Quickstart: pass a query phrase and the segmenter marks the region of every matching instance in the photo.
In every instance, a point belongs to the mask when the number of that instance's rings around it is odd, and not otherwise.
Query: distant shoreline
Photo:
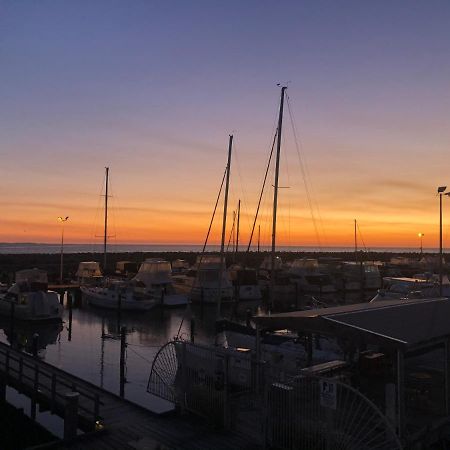
[[[114,244],[112,243],[108,245],[108,252],[113,253],[135,253],[188,252],[197,253],[201,251],[203,246],[200,244]],[[60,244],[26,243],[0,243],[0,254],[4,255],[35,254],[55,254],[60,253]],[[353,253],[355,248],[343,246],[320,247],[316,246],[277,246],[277,252],[302,252],[325,253]],[[103,253],[103,244],[64,244],[64,253],[68,254],[89,253]],[[369,249],[360,248],[359,250],[377,253],[419,253],[419,249],[411,247],[374,247]],[[210,252],[215,252],[220,249],[219,245],[209,245],[206,250]],[[423,249],[425,253],[438,253],[438,248]],[[269,251],[268,246],[261,246],[261,251]],[[239,251],[244,251],[247,247],[242,245]],[[254,245],[251,250],[256,252],[256,248]]]

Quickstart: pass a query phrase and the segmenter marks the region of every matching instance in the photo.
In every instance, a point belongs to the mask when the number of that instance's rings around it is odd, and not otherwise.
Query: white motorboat
[[[321,271],[317,259],[309,258],[300,258],[294,260],[287,271],[291,282],[296,283],[300,291],[313,294],[327,294],[337,292],[328,274]]]
[[[191,292],[191,297],[192,301],[211,303],[217,303],[220,297],[221,302],[227,301],[231,301],[233,297],[233,288],[228,274],[224,267],[222,271],[221,269],[222,265],[220,255],[204,255],[201,257],[197,257],[197,270],[195,280],[194,280]]]
[[[58,293],[48,290],[47,272],[37,269],[17,271],[15,279],[15,283],[8,289],[6,293],[0,294],[0,314],[10,316],[14,314],[15,319],[31,321],[61,320],[63,312],[63,308],[60,303]]]
[[[119,309],[127,311],[146,311],[151,309],[158,305],[157,299],[137,288],[132,284],[119,281],[114,281],[103,287],[97,286],[80,286],[81,291],[91,305],[102,308],[111,309]]]
[[[428,277],[423,274],[420,274],[416,277],[383,277],[383,288],[379,290],[371,302],[382,301],[380,300],[407,299],[427,299],[440,297],[439,292],[439,282],[437,276],[430,276]],[[443,297],[450,297],[450,282],[447,276],[443,277],[442,293]]]
[[[173,307],[186,305],[188,303],[188,299],[187,295],[176,292],[173,284],[171,267],[170,262],[162,259],[151,258],[145,260],[141,265],[138,272],[133,279],[143,284],[151,295],[164,306]]]
[[[103,277],[102,271],[101,271],[99,263],[95,261],[83,261],[85,262],[80,262],[77,271],[75,275],[76,277],[76,281],[81,285],[79,286],[86,285],[92,285],[97,284]]]
[[[244,301],[261,300],[262,296],[261,289],[258,281],[257,270],[250,268],[242,268],[240,265],[236,265],[229,268],[229,274],[234,287],[236,296],[239,301]]]

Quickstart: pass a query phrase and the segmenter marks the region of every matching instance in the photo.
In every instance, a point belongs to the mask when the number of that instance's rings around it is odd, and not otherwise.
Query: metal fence
[[[252,438],[256,444],[262,447],[287,450],[394,450],[402,448],[390,423],[374,404],[361,393],[345,383],[333,379],[301,376],[289,377],[268,364],[257,364],[251,352],[204,346],[181,341],[173,341],[160,349],[153,364],[148,385],[148,391],[175,403],[181,408],[203,417],[214,426],[229,429]]]

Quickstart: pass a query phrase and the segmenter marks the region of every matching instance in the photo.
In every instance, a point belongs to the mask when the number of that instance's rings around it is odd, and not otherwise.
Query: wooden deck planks
[[[7,383],[22,392],[50,406],[52,405],[52,377],[58,380],[55,391],[62,394],[53,399],[54,412],[64,415],[64,394],[71,391],[73,386],[80,394],[79,405],[85,407],[87,411],[79,409],[79,425],[94,425],[94,397],[98,396],[101,402],[99,412],[101,422],[104,427],[104,432],[91,434],[78,442],[77,440],[62,444],[63,448],[88,450],[115,449],[126,450],[136,449],[136,442],[148,440],[159,443],[170,449],[180,449],[203,450],[215,449],[220,450],[253,448],[250,441],[237,434],[214,432],[205,425],[202,420],[188,416],[179,417],[173,414],[158,416],[147,410],[66,372],[0,343],[0,371],[7,379]],[[34,391],[36,373],[38,373],[39,392]],[[8,352],[9,356],[9,367],[5,367]]]

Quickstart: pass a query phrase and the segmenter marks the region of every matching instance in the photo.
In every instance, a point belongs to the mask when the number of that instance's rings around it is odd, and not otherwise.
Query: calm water
[[[200,252],[202,249],[202,245],[179,244],[175,245],[166,244],[156,245],[134,244],[109,244],[108,251],[117,253],[122,252]],[[40,253],[55,254],[60,252],[60,244],[11,243],[0,243],[0,254],[35,254]],[[281,252],[297,252],[301,251],[308,252],[354,252],[354,247],[330,247],[296,246],[278,246],[277,250]],[[64,253],[103,253],[103,246],[100,244],[64,244]],[[417,248],[374,247],[369,250],[379,252],[409,253],[412,252],[418,252]],[[207,251],[219,251],[221,247],[212,245],[207,247]],[[436,253],[438,249],[426,249],[427,252]],[[260,246],[263,251],[271,249],[268,247]]]
[[[32,337],[34,333],[39,333],[39,357],[47,362],[117,394],[119,393],[119,374],[120,340],[117,332],[119,324],[117,313],[82,305],[78,308],[73,307],[71,326],[67,306],[64,312],[64,323],[60,325],[50,324],[38,326],[15,325],[14,346],[32,353]],[[120,325],[127,327],[126,375],[125,397],[149,409],[158,400],[146,392],[147,384],[152,362],[159,348],[177,335],[183,316],[196,315],[196,341],[201,342],[212,342],[214,332],[215,306],[204,310],[203,322],[200,318],[200,311],[195,309],[188,311],[184,308],[178,309],[155,310],[144,313],[121,313]],[[39,413],[38,421],[42,423],[54,433],[60,436],[62,431],[62,421],[56,416],[52,416],[48,413]],[[23,407],[26,413],[31,408],[29,399],[9,389],[8,400],[16,406]],[[9,321],[3,320],[0,324],[0,341],[9,343],[11,334]],[[181,327],[181,334],[188,338],[190,334],[190,320],[186,319]],[[102,340],[102,327],[107,336]]]

